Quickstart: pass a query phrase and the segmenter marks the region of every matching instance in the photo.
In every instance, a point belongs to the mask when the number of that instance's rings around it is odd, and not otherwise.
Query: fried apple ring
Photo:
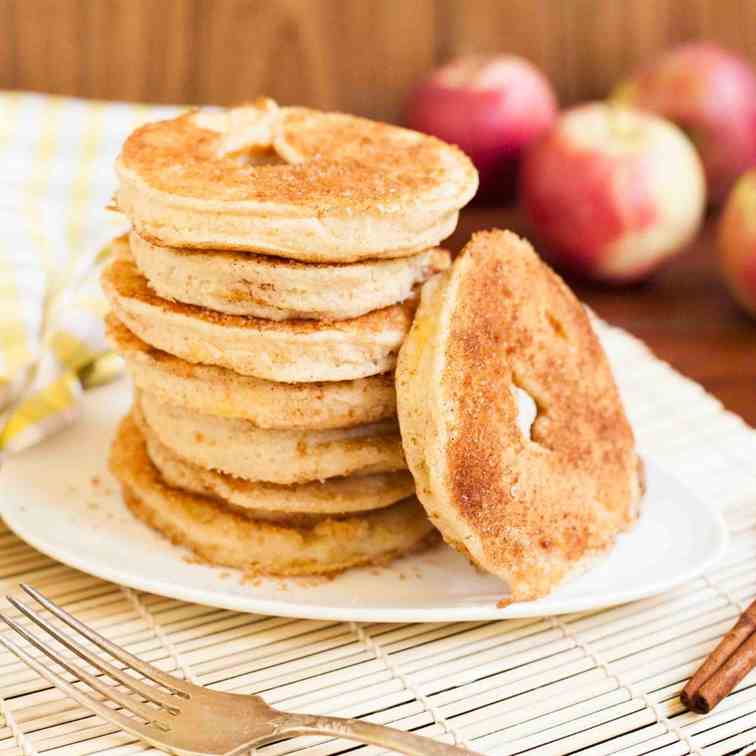
[[[271,100],[261,100],[257,103],[223,111],[193,111],[173,119],[147,124],[128,136],[116,165],[119,182],[115,202],[142,237],[157,244],[174,247],[255,251],[310,262],[351,262],[372,258],[401,257],[435,246],[455,229],[459,209],[471,199],[477,188],[477,174],[470,160],[458,149],[432,137],[395,126],[347,115],[292,107],[278,108]]]
[[[446,540],[483,569],[498,576],[509,585],[512,601],[532,600],[547,594],[562,580],[611,548],[618,533],[632,527],[638,515],[642,484],[633,435],[605,355],[585,311],[564,282],[541,261],[528,243],[508,232],[494,231],[476,234],[450,269],[425,284],[416,320],[400,352],[397,369],[398,412],[406,458],[417,485],[417,495]],[[519,397],[534,401],[534,421],[523,423]]]

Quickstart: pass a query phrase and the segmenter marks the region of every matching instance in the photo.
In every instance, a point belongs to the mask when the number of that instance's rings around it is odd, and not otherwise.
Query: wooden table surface
[[[702,385],[728,408],[756,427],[756,322],[741,312],[730,298],[718,273],[714,240],[715,218],[711,218],[694,244],[647,283],[628,288],[608,288],[567,280],[579,296],[608,322],[626,329],[644,341],[656,355]],[[454,251],[460,249],[473,231],[493,227],[509,228],[528,236],[525,224],[516,210],[472,207],[463,212],[459,227],[447,246]]]

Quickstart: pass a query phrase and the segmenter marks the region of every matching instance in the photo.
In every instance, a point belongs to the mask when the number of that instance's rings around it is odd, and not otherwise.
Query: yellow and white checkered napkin
[[[97,270],[104,244],[126,228],[123,218],[105,210],[115,187],[113,164],[125,136],[141,122],[174,113],[177,109],[85,101],[24,93],[0,92],[0,321],[0,454],[28,447],[73,421],[82,391],[114,377],[118,370],[118,359],[107,351],[102,318],[106,308],[99,286]]]

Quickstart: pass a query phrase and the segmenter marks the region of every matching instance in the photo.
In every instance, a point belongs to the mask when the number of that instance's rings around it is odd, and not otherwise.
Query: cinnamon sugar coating
[[[641,485],[634,438],[607,361],[584,309],[561,279],[542,262],[528,243],[505,231],[476,233],[450,271],[426,284],[415,324],[400,353],[397,374],[399,416],[407,459],[417,483],[419,498],[446,539],[484,569],[508,582],[513,600],[530,600],[548,594],[559,582],[611,547],[617,534],[633,525],[638,513]],[[518,425],[519,409],[515,389],[525,391],[534,401],[538,412],[527,436]]]
[[[120,185],[114,201],[143,239],[159,245],[179,248],[222,249],[255,252],[309,262],[344,262],[408,256],[437,245],[455,229],[459,210],[474,196],[479,178],[471,162],[460,150],[435,138],[398,127],[338,113],[328,113],[302,108],[279,108],[267,100],[263,109],[251,104],[220,112],[193,111],[178,117],[145,125],[128,136],[116,165]],[[245,118],[252,143],[244,150]],[[238,149],[225,153],[222,146],[230,140]],[[259,129],[259,119],[265,120],[265,129]]]

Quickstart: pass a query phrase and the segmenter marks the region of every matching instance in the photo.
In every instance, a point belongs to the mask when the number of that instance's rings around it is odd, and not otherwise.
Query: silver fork
[[[137,658],[90,628],[30,586],[20,585],[24,592],[60,621],[152,684],[115,666],[101,655],[91,651],[70,634],[51,624],[28,606],[12,597],[7,597],[10,604],[62,645],[121,686],[109,684],[59,653],[47,642],[6,615],[0,614],[0,618],[18,634],[57,664],[102,696],[103,701],[69,682],[13,641],[0,634],[0,643],[54,686],[95,714],[160,749],[183,756],[233,756],[278,739],[307,734],[328,735],[380,746],[413,756],[469,756],[473,751],[440,743],[418,735],[359,720],[282,712],[270,707],[259,696],[216,692],[178,679]]]

